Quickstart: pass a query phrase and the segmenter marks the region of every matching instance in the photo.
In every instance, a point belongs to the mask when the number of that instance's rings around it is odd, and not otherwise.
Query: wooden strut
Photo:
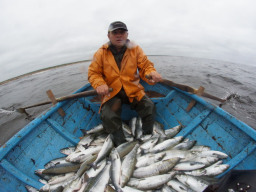
[[[191,100],[191,101],[186,109],[187,112],[189,112],[193,107],[196,103],[196,101],[195,100]],[[204,87],[200,86],[196,93],[196,95],[201,96],[203,93],[205,89]]]
[[[51,90],[50,90],[46,91],[46,92],[50,100],[52,101],[53,105],[56,105],[58,102],[55,97]],[[60,109],[59,107],[58,112],[63,118],[65,115],[65,111],[61,108]]]

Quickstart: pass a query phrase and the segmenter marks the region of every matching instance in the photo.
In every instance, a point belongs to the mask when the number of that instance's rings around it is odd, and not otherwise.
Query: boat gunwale
[[[40,124],[44,121],[55,112],[60,108],[65,105],[68,101],[68,100],[66,101],[58,102],[56,105],[51,107],[45,112],[40,115],[28,124],[12,137],[0,148],[0,163],[4,158],[11,150],[13,148],[27,135]],[[90,84],[86,84],[86,85],[74,92],[73,94],[81,92],[85,90],[90,87]]]

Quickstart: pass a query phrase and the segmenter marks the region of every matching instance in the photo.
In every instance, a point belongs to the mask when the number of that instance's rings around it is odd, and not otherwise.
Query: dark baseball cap
[[[128,31],[127,27],[123,22],[119,21],[114,21],[116,22],[112,22],[109,27],[108,30],[108,32],[111,32],[117,29],[125,29],[123,30]]]

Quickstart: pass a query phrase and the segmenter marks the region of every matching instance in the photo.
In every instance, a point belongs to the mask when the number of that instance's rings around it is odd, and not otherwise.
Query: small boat
[[[11,191],[26,191],[25,186],[29,185],[35,188],[39,189],[44,185],[38,181],[39,177],[33,173],[35,170],[42,169],[46,163],[53,159],[65,156],[59,150],[63,148],[76,145],[80,140],[83,135],[80,129],[89,130],[101,123],[99,112],[100,103],[95,96],[89,96],[60,102],[32,121],[15,135],[0,148],[0,188],[2,192]],[[182,126],[181,131],[177,134],[192,140],[196,140],[198,145],[205,145],[211,147],[211,149],[223,152],[227,154],[228,158],[223,160],[225,164],[229,164],[230,168],[218,177],[221,177],[234,169],[241,170],[251,170],[256,168],[256,131],[252,128],[237,119],[219,107],[212,104],[206,101],[200,97],[160,83],[152,86],[141,80],[141,84],[145,87],[145,90],[155,104],[157,113],[156,120],[164,125],[164,129],[169,129],[178,125]],[[130,109],[128,105],[122,105],[122,118],[125,123],[133,117],[138,116],[136,112]],[[77,93],[89,90],[93,90],[89,83],[76,92]],[[61,116],[57,111],[61,108],[65,111],[65,116]],[[190,110],[186,110],[192,101],[196,103]]]

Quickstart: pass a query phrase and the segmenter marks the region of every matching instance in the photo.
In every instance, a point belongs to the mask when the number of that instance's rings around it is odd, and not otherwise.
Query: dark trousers
[[[122,104],[130,104],[131,110],[132,109],[136,110],[138,114],[142,119],[142,127],[143,133],[144,135],[148,134],[152,134],[155,114],[155,107],[153,102],[146,95],[139,101],[138,102],[135,98],[132,103],[129,103],[128,97],[125,94],[124,90],[121,90],[117,95],[108,101],[102,106],[101,111],[101,118],[103,125],[103,126],[106,131],[107,132],[112,134],[114,138],[114,144],[117,146],[126,141],[122,129],[122,123],[121,116],[122,108]]]

